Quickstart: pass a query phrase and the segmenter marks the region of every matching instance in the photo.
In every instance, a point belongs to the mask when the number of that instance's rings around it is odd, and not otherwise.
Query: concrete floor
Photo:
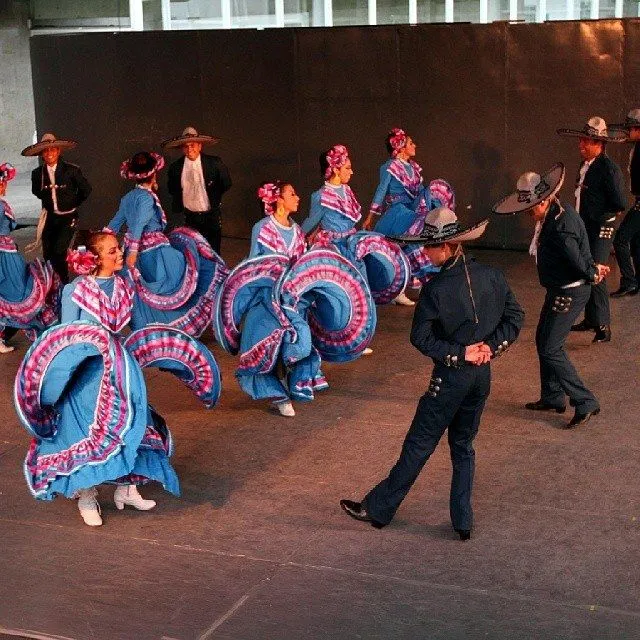
[[[418,400],[427,385],[431,365],[407,343],[412,309],[381,307],[373,355],[350,364],[325,366],[331,388],[310,405],[298,406],[296,419],[282,418],[241,393],[233,375],[236,360],[212,345],[225,377],[221,405],[208,413],[168,375],[153,371],[148,377],[151,399],[173,429],[177,447],[174,463],[181,479],[183,495],[179,500],[152,486],[142,492],[160,502],[154,512],[115,511],[109,487],[101,487],[104,526],[95,530],[83,525],[72,500],[38,503],[29,496],[20,470],[29,439],[15,417],[11,396],[13,377],[27,344],[20,336],[17,350],[0,362],[0,631],[26,637],[109,640],[272,639],[571,639],[640,638],[640,499],[638,418],[640,406],[637,320],[640,297],[613,301],[613,343],[591,347],[589,334],[569,337],[570,356],[603,405],[601,416],[574,432],[560,429],[570,415],[531,415],[522,404],[538,398],[538,372],[533,337],[542,297],[529,256],[510,252],[477,252],[481,259],[503,267],[528,317],[519,342],[493,365],[493,389],[477,439],[477,469],[474,499],[476,526],[472,540],[462,544],[450,528],[448,512],[450,465],[446,443],[440,445],[390,526],[380,531],[345,517],[337,505],[340,497],[359,499],[393,464]],[[235,263],[247,246],[227,239],[222,245]]]

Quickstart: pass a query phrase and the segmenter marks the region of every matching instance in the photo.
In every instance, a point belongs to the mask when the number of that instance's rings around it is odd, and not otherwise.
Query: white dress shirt
[[[55,173],[57,166],[57,162],[54,166],[46,165],[51,187],[51,192],[54,212],[59,213],[57,202],[57,188],[55,180]]]
[[[587,161],[584,161],[580,168],[579,177],[579,182],[577,186],[575,191],[576,203],[576,210],[579,214],[580,212],[581,192],[586,173],[593,162],[595,158]]]
[[[195,212],[204,212],[209,211],[211,207],[209,199],[206,191],[200,154],[194,161],[186,157],[185,158],[183,169],[181,176],[181,183],[183,194],[183,206],[190,211]]]

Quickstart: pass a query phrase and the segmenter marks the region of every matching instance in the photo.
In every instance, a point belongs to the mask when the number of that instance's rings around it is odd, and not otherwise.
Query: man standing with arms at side
[[[555,196],[563,184],[565,169],[560,162],[542,175],[532,172],[525,173],[518,179],[515,192],[493,206],[493,212],[504,216],[527,211],[536,222],[536,232],[531,250],[536,256],[539,281],[547,291],[536,331],[536,344],[540,365],[541,399],[524,405],[531,411],[546,411],[565,412],[565,398],[569,396],[570,404],[575,407],[575,415],[565,428],[572,428],[584,423],[600,412],[600,404],[579,377],[565,350],[565,343],[573,323],[582,312],[591,294],[592,287],[598,285],[609,272],[609,267],[595,263],[591,256],[585,224],[573,209],[560,203]]]
[[[622,171],[606,153],[606,142],[624,142],[625,136],[607,131],[606,121],[595,115],[584,126],[581,130],[558,129],[559,136],[579,137],[579,149],[582,160],[576,186],[576,209],[584,223],[587,233],[591,255],[596,263],[604,264],[608,262],[615,230],[616,215],[627,208]],[[594,343],[609,342],[611,338],[609,298],[606,282],[602,280],[596,285],[591,287],[589,299],[585,307],[584,320],[570,328],[573,331],[595,331]]]
[[[610,295],[614,298],[637,295],[640,289],[640,128],[640,108],[630,111],[624,124],[618,125],[610,125],[610,129],[621,129],[627,137],[627,141],[633,144],[630,154],[628,169],[630,174],[631,190],[635,200],[634,205],[629,209],[615,235],[613,244],[620,271],[620,285],[618,290]]]
[[[43,164],[32,171],[32,193],[41,200],[43,209],[40,218],[36,243],[30,245],[29,249],[36,248],[41,242],[44,259],[49,261],[64,283],[68,283],[68,273],[66,261],[66,254],[72,240],[79,213],[78,208],[87,198],[91,192],[91,187],[78,166],[63,160],[61,154],[63,150],[75,148],[77,142],[59,139],[52,133],[45,133],[39,142],[22,150],[22,156],[42,156]]]
[[[369,523],[378,528],[388,525],[447,428],[453,468],[450,499],[450,512],[453,528],[462,540],[470,539],[473,520],[471,497],[475,463],[473,444],[490,389],[490,359],[501,354],[515,341],[523,324],[524,314],[500,270],[478,263],[464,254],[461,243],[477,239],[486,230],[487,220],[469,229],[461,229],[454,212],[441,206],[428,213],[421,236],[392,238],[402,242],[422,243],[433,264],[441,269],[422,289],[415,311],[410,339],[413,346],[435,362],[429,387],[419,401],[415,416],[406,437],[398,460],[387,477],[371,490],[361,502],[341,499],[340,506],[352,518]]]
[[[162,142],[162,148],[181,148],[184,156],[170,165],[168,173],[168,189],[172,199],[172,209],[174,213],[184,213],[186,226],[190,227],[202,234],[216,253],[220,254],[222,229],[221,218],[221,200],[223,195],[232,185],[228,169],[219,157],[200,153],[204,145],[212,145],[220,141],[212,136],[201,135],[192,127],[187,127],[180,136]]]

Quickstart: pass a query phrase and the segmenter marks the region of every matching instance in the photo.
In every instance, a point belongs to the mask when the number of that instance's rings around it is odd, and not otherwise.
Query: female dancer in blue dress
[[[249,259],[270,255],[287,256],[290,265],[297,261],[306,249],[305,237],[299,225],[289,218],[298,210],[299,199],[292,184],[280,182],[265,183],[258,189],[258,197],[262,204],[265,217],[255,224],[252,231]],[[273,303],[273,288],[286,266],[275,260],[273,266],[273,278],[268,280],[271,286],[262,287],[257,290],[246,315],[240,343],[241,361],[245,362],[249,353],[259,344],[280,334],[283,325],[289,324],[283,311]],[[289,373],[283,364],[281,355],[268,371],[256,372],[253,367],[240,367],[237,374],[241,388],[255,399],[270,399],[281,415],[287,417],[296,416],[291,400],[291,394],[283,381]],[[319,360],[298,365],[292,363],[292,367],[308,367],[313,392],[327,388],[327,383],[319,369]],[[311,351],[310,335],[304,349]]]
[[[348,184],[353,174],[352,164],[346,146],[336,145],[320,156],[320,167],[325,180],[324,186],[312,194],[310,213],[307,219],[301,225],[304,232],[308,234],[309,239],[322,246],[333,246],[359,269],[367,280],[375,300],[380,305],[396,300],[400,304],[414,305],[412,301],[401,295],[405,287],[408,276],[409,266],[399,247],[385,239],[382,235],[364,231],[356,233],[356,224],[361,220],[361,207]],[[317,226],[318,232],[312,233]]]
[[[0,353],[13,352],[13,347],[6,345],[5,341],[15,334],[18,329],[38,332],[57,322],[60,282],[50,265],[38,260],[28,264],[19,253],[16,244],[9,235],[16,227],[16,220],[11,208],[4,198],[7,188],[7,183],[15,177],[16,171],[10,164],[5,163],[0,166]]]
[[[362,228],[368,229],[374,227],[374,220],[379,217],[374,230],[389,236],[401,236],[418,227],[422,230],[422,223],[426,214],[432,207],[430,201],[430,191],[424,187],[421,167],[414,159],[416,152],[416,143],[401,128],[393,128],[386,137],[386,147],[391,157],[379,169],[379,184],[374,195],[370,210]],[[406,305],[408,299],[403,292],[396,302]],[[415,278],[412,286],[420,286]],[[413,272],[414,278],[419,277]]]
[[[250,258],[277,253],[287,255],[293,263],[304,253],[306,246],[304,233],[299,225],[290,219],[290,215],[297,212],[300,200],[292,184],[279,181],[275,183],[264,183],[258,191],[258,195],[264,207],[265,217],[253,226],[251,238]]]
[[[167,237],[164,232],[167,222],[166,217],[156,193],[157,185],[156,174],[164,165],[164,159],[157,153],[139,152],[121,165],[120,173],[123,178],[136,181],[137,186],[122,198],[119,209],[107,228],[117,233],[125,223],[128,231],[125,239],[126,263],[136,288],[132,321],[132,328],[139,328],[154,323],[160,323],[180,329],[195,337],[201,335],[210,320],[215,292],[227,272],[224,263],[199,233],[186,227],[177,228]]]
[[[213,405],[219,392],[219,372],[211,354],[193,338],[175,329],[157,326],[134,332],[125,340],[117,335],[130,321],[134,288],[129,278],[116,274],[123,268],[123,254],[115,235],[105,232],[89,233],[85,246],[69,252],[68,265],[75,273],[82,274],[63,289],[62,324],[47,331],[34,343],[25,357],[16,377],[15,392],[16,409],[25,428],[34,436],[25,461],[25,476],[32,494],[38,499],[51,500],[58,494],[71,498],[79,496],[78,507],[85,524],[96,527],[102,524],[96,488],[101,483],[117,484],[113,499],[118,510],[128,505],[140,510],[150,510],[157,504],[141,497],[136,485],[159,481],[167,491],[179,495],[178,478],[169,461],[173,446],[170,432],[161,416],[147,402],[146,388],[141,366],[162,366],[187,381],[206,404]]]
[[[386,235],[401,236],[407,233],[415,221],[421,210],[424,218],[429,202],[428,192],[424,189],[421,166],[415,161],[416,146],[412,138],[401,129],[393,128],[386,138],[387,149],[391,156],[381,167],[379,172],[380,180],[364,224],[364,228],[370,228],[375,217],[381,216],[375,226],[375,230]]]
[[[305,250],[304,233],[289,217],[298,210],[299,199],[291,183],[264,183],[258,192],[266,217],[254,226],[250,256],[231,271],[217,298],[214,319],[214,327],[219,344],[232,354],[241,354],[236,376],[242,389],[254,399],[270,399],[282,416],[295,416],[292,400],[306,402],[313,400],[315,392],[329,387],[320,369],[321,359],[345,362],[360,356],[371,339],[375,326],[375,307],[365,280],[358,270],[336,251],[325,249]]]

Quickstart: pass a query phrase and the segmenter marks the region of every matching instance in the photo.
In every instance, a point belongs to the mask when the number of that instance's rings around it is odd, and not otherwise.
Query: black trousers
[[[207,212],[197,213],[184,209],[185,219],[185,225],[201,233],[211,246],[216,253],[220,256],[222,231],[220,210],[212,210]]]
[[[640,286],[640,198],[638,198],[632,208],[628,211],[616,233],[613,243],[621,277],[620,286],[626,288],[632,288]]]
[[[615,230],[614,221],[601,224],[590,221],[585,221],[591,254],[596,263],[607,264],[611,251]],[[606,280],[602,280],[598,285],[591,286],[590,296],[585,308],[585,321],[593,327],[610,324],[610,314],[609,295]]]
[[[475,455],[473,441],[477,433],[481,417],[490,389],[490,365],[480,366],[465,365],[458,368],[450,368],[443,365],[436,365],[431,380],[429,390],[421,397],[413,420],[404,442],[399,458],[387,477],[368,493],[363,502],[367,511],[375,521],[385,524],[390,522],[447,428],[453,470],[450,495],[450,518],[455,529],[471,529],[473,520],[471,497],[475,465]]]
[[[42,235],[43,259],[50,261],[54,270],[58,273],[63,283],[69,282],[67,263],[66,265],[66,254],[72,241],[75,230],[75,223],[77,218],[74,214],[62,215],[57,215],[52,213],[48,213]]]
[[[543,402],[559,407],[565,405],[565,397],[569,396],[570,404],[584,413],[599,408],[598,402],[594,395],[587,389],[570,360],[565,349],[565,342],[570,332],[571,326],[580,315],[591,295],[591,285],[583,285],[568,289],[548,289],[541,312],[536,333],[536,344],[540,365],[541,398]]]

